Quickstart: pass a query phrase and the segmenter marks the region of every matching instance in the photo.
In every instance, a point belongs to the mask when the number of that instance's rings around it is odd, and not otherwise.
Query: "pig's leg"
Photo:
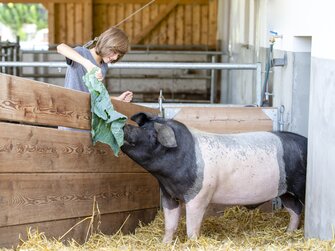
[[[204,214],[209,203],[209,201],[205,200],[200,201],[195,199],[186,203],[186,214],[187,234],[189,239],[196,239],[200,234],[200,229]]]
[[[174,234],[176,231],[178,227],[179,217],[180,219],[181,206],[179,202],[169,197],[163,195],[162,196],[162,203],[164,214],[165,230],[165,234],[163,240],[164,243],[168,243],[172,241]]]
[[[280,196],[280,197],[285,208],[289,213],[290,215],[290,221],[288,226],[286,230],[287,232],[291,232],[295,230],[299,227],[300,219],[301,214],[303,206],[301,202],[295,196],[288,193],[287,193],[281,196]]]

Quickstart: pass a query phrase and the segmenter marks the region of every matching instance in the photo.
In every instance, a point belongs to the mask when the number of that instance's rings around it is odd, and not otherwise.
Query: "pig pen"
[[[0,78],[0,183],[0,247],[12,247],[19,243],[19,235],[24,240],[29,227],[38,229],[49,237],[65,237],[61,240],[72,239],[83,243],[88,232],[88,227],[92,226],[90,216],[98,213],[99,217],[94,223],[93,227],[106,234],[114,233],[121,228],[125,233],[134,230],[139,221],[146,223],[151,221],[155,216],[159,207],[159,189],[156,180],[147,172],[121,152],[119,157],[115,157],[109,147],[102,144],[92,145],[90,135],[82,132],[58,130],[58,126],[90,130],[90,112],[89,95],[49,84],[2,74]],[[253,131],[268,131],[276,129],[276,109],[252,107],[228,106],[164,104],[164,116],[178,120],[191,127],[211,132],[230,133]],[[153,105],[125,103],[113,100],[114,108],[129,117],[139,111],[159,113],[158,104]],[[212,215],[222,211],[224,207],[212,204],[207,213]],[[271,201],[263,207],[269,211],[272,207]]]
[[[119,231],[112,235],[106,235],[99,233],[92,235],[89,240],[82,245],[79,245],[73,241],[65,244],[45,237],[43,233],[33,232],[19,248],[25,250],[81,250],[226,250],[335,250],[335,240],[327,241],[304,238],[303,221],[301,228],[291,233],[287,233],[286,229],[289,219],[289,214],[283,210],[272,210],[272,204],[267,202],[268,208],[250,210],[244,207],[234,207],[224,208],[214,207],[209,214],[214,213],[215,217],[207,214],[203,222],[201,234],[197,240],[188,240],[186,232],[186,220],[183,216],[172,244],[161,243],[164,231],[164,219],[163,212],[159,211],[154,220],[147,225],[140,224],[133,234],[124,234]],[[215,132],[244,132],[250,130],[271,130],[271,125],[276,131],[277,123],[277,109],[268,108],[228,107],[220,105],[213,106],[189,104],[189,105],[163,104],[163,112],[166,117],[175,118],[193,127],[204,130]],[[158,107],[155,103],[152,107]],[[273,122],[269,121],[270,116]]]

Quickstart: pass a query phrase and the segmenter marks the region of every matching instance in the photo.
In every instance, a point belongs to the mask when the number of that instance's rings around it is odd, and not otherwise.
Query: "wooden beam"
[[[0,74],[0,121],[13,121],[39,125],[58,126],[62,126],[89,130],[91,126],[90,95],[87,93],[76,91],[62,87],[41,82],[5,74]],[[129,117],[138,112],[150,112],[158,115],[159,110],[111,99],[115,110]]]
[[[150,173],[62,173],[56,173],[46,174],[40,173],[18,174],[6,173],[0,175],[0,189],[1,193],[0,202],[1,213],[0,218],[0,227],[39,222],[90,216],[92,212],[94,197],[99,206],[99,210],[101,214],[113,213],[157,207],[159,206],[159,189],[157,180]]]
[[[109,146],[105,144],[99,143],[93,146],[90,131],[84,132],[80,132],[50,128],[9,123],[0,122],[0,173],[27,173],[31,172],[56,173],[87,173],[91,172],[98,173],[112,173],[119,172],[126,173],[130,172],[137,173],[147,172],[122,152],[116,158]]]
[[[137,44],[141,42],[159,23],[177,6],[178,2],[178,0],[175,0],[170,3],[167,6],[163,11],[159,13],[157,17],[148,24],[148,25],[143,28],[141,33],[133,38],[131,42],[133,44]]]

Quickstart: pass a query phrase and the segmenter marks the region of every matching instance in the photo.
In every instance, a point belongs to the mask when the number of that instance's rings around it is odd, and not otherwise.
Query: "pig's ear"
[[[140,113],[137,113],[132,116],[131,115],[131,120],[135,122],[140,126],[144,125],[147,122],[153,119],[154,117],[154,115],[149,113],[142,112],[138,112]]]
[[[157,138],[160,143],[164,146],[170,148],[178,147],[177,146],[175,135],[173,129],[167,125],[154,122],[154,127],[157,133]]]

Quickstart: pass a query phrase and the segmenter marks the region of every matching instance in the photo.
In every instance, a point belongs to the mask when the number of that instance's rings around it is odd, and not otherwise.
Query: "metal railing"
[[[218,63],[184,63],[180,62],[176,63],[168,62],[116,62],[118,63],[108,65],[108,68],[115,69],[188,69],[207,70],[211,70],[211,88],[210,99],[211,103],[214,103],[215,93],[216,92],[214,78],[215,70],[256,70],[256,103],[259,107],[261,105],[262,97],[261,65],[261,63],[249,64],[240,64]],[[43,67],[66,68],[68,65],[64,62],[0,62],[0,67]]]

